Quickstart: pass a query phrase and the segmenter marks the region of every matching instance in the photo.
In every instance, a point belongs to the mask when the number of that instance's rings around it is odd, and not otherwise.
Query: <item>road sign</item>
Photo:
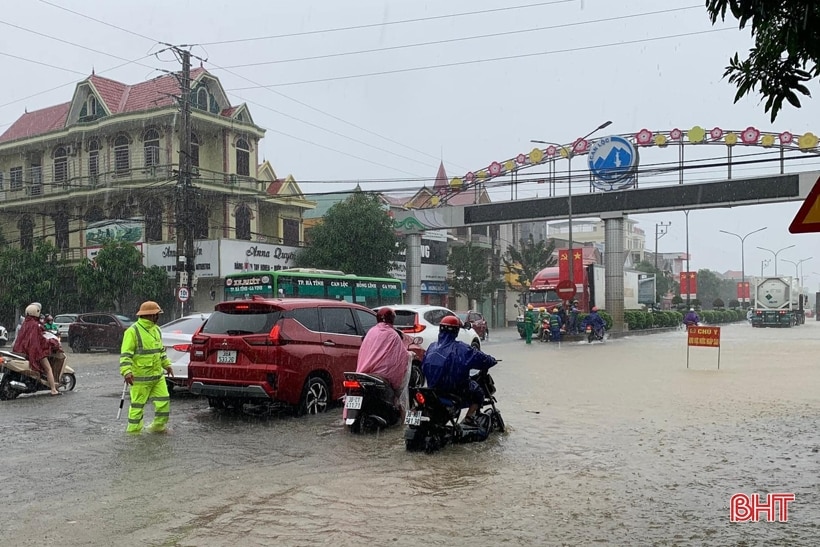
[[[568,300],[572,298],[576,295],[576,287],[573,281],[566,279],[558,282],[556,286],[556,293],[564,300]]]
[[[188,289],[184,287],[182,287],[178,289],[178,300],[181,302],[186,302],[189,298],[190,294]]]
[[[813,187],[806,198],[789,226],[789,233],[809,233],[820,232],[820,178],[818,178]]]

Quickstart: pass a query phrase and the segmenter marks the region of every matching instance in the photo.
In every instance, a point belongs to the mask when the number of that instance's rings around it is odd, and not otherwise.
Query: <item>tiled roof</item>
[[[449,183],[447,175],[442,161],[440,164],[436,177],[434,187],[436,189],[445,189],[449,188]]]
[[[281,191],[284,186],[285,181],[278,179],[272,182],[271,182],[266,191],[270,195],[278,195]]]
[[[26,113],[16,120],[0,137],[0,143],[17,139],[25,138],[56,130],[64,127],[71,104],[69,102]]]
[[[175,104],[174,96],[179,94],[179,84],[175,75],[169,74],[133,85],[128,85],[93,74],[86,81],[90,82],[97,91],[109,112],[116,114],[141,111]],[[70,102],[26,113],[22,116],[7,129],[0,137],[0,143],[44,134],[64,127],[71,104]],[[191,79],[194,80],[207,71],[203,68],[197,68],[191,71]]]

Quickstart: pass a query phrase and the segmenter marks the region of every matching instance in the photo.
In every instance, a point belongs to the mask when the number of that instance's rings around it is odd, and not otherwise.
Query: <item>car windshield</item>
[[[134,319],[121,315],[117,315],[114,317],[117,317],[123,324],[127,326],[132,324],[136,321]]]
[[[54,318],[54,323],[69,323],[74,322],[76,316],[66,315],[59,315]]]
[[[229,309],[221,311],[214,312],[204,325],[201,334],[231,335],[267,334],[281,317],[281,310],[249,309]]]
[[[466,322],[468,319],[468,314],[464,313],[458,313],[457,316],[462,322]]]

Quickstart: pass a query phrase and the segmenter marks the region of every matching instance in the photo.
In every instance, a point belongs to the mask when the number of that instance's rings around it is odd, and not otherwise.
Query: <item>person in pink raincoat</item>
[[[396,398],[395,403],[404,410],[408,407],[408,386],[413,354],[406,348],[403,334],[394,328],[395,313],[392,309],[385,307],[378,310],[377,315],[377,324],[368,331],[359,349],[356,372],[376,375],[385,379],[392,386]]]

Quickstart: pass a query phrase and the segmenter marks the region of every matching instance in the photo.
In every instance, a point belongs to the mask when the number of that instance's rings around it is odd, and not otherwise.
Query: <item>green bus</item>
[[[291,297],[342,300],[360,304],[369,308],[402,303],[402,282],[392,278],[363,277],[332,270],[295,268],[272,271],[258,271],[229,274],[225,279],[224,296],[226,300],[248,299],[255,295],[276,298],[287,298]]]

